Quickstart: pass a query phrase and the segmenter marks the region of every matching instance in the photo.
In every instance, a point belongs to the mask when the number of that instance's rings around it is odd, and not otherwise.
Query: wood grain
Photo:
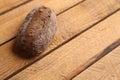
[[[29,12],[34,8],[41,5],[44,5],[53,9],[54,9],[54,10],[56,13],[57,14],[63,11],[76,4],[77,3],[81,2],[83,0],[67,0],[63,1],[59,0],[34,0],[30,2],[15,9],[5,14],[0,16],[0,33],[1,31],[0,36],[0,44],[1,44],[14,37],[15,37],[16,33],[17,35],[18,30],[22,23],[23,23],[24,19]],[[5,30],[7,29],[8,31]]]
[[[71,41],[59,48],[50,54],[39,61],[38,61],[27,68],[16,75],[14,76],[10,79],[8,80],[71,80],[71,78],[86,67],[85,65],[92,61],[92,62],[96,60],[98,56],[99,56],[103,50],[115,41],[119,39],[120,39],[120,35],[119,37],[120,31],[119,23],[120,19],[120,11],[110,17],[104,21],[100,23],[84,33],[75,38]],[[97,56],[95,55],[99,55]]]
[[[0,55],[1,53],[2,57],[0,57],[0,63],[1,69],[0,74],[1,72],[1,78],[5,78],[6,76],[10,75],[16,71],[17,70],[31,63],[36,61],[36,60],[41,58],[53,49],[70,38],[71,37],[78,33],[83,31],[84,30],[88,28],[92,25],[101,20],[112,13],[116,10],[119,9],[118,3],[114,0],[110,1],[113,3],[109,3],[105,4],[104,1],[106,0],[101,1],[97,0],[88,0],[80,4],[75,7],[74,7],[63,13],[58,16],[57,15],[58,23],[58,30],[52,43],[45,52],[40,55],[37,57],[36,58],[27,60],[28,59],[23,59],[20,57],[15,55],[15,52],[12,51],[12,48],[14,41],[12,41],[0,47]],[[94,6],[94,8],[89,8],[89,6]],[[98,7],[102,5],[103,5],[104,3],[104,7]],[[97,15],[99,13],[103,13],[105,14],[101,14]],[[98,10],[99,11],[94,11],[94,10]],[[3,59],[6,58],[6,60]],[[115,5],[112,4],[114,3]],[[96,15],[94,15],[95,13]],[[73,27],[74,25],[74,29]],[[107,3],[107,0],[106,1]],[[113,9],[110,9],[111,8]]]
[[[17,6],[28,1],[29,0],[0,0],[0,14],[4,12]]]
[[[107,55],[91,66],[76,77],[72,80],[90,80],[88,79],[93,80],[120,80],[120,74],[119,76],[120,72],[120,46]]]

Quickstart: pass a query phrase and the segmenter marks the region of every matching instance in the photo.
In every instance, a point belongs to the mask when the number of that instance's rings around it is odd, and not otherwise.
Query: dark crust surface
[[[18,49],[23,51],[24,52],[20,54],[25,54],[27,56],[34,56],[40,54],[42,52],[48,47],[52,40],[56,31],[56,16],[54,12],[50,9],[46,7],[42,6],[37,8],[36,8],[31,11],[26,18],[21,28],[20,29],[19,33],[18,33],[16,42],[16,46]]]

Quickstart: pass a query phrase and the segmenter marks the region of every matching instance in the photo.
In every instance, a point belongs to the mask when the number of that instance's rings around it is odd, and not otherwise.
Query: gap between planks
[[[109,54],[102,58],[97,62],[84,71],[73,79],[74,80],[90,80],[88,79],[93,80],[120,80],[120,74],[119,76],[120,72],[120,46],[118,47],[111,52]]]
[[[1,76],[4,77],[6,76],[4,75],[9,75],[16,71],[17,69],[19,73],[19,70],[18,69],[26,67],[30,64],[43,57],[43,56],[48,54],[49,52],[50,51],[65,41],[69,39],[69,38],[82,31],[89,28],[91,26],[92,26],[98,22],[103,20],[119,9],[119,3],[116,2],[116,0],[111,0],[111,3],[108,3],[105,5],[102,4],[106,4],[103,2],[107,2],[107,0],[104,0],[99,2],[99,0],[88,0],[84,2],[79,5],[78,5],[75,7],[74,7],[58,16],[58,22],[59,22],[58,24],[59,28],[54,39],[52,44],[50,46],[46,51],[36,58],[31,60],[26,60],[22,59],[15,55],[14,56],[14,52],[12,50],[12,46],[14,42],[12,41],[2,46],[1,45],[0,51],[1,49],[1,53],[5,53],[1,59],[1,63],[4,56],[5,58],[7,57],[6,61],[2,61],[5,62],[0,64],[3,68],[1,69],[2,73],[5,73]],[[17,65],[13,65],[9,64],[9,62],[12,62],[12,64],[16,64],[17,62]],[[94,9],[92,7],[90,10],[89,6],[94,6]],[[83,20],[82,22],[78,22],[82,19]],[[103,5],[104,7],[99,7],[99,6]],[[99,10],[97,12],[95,11],[94,13],[94,10]],[[99,13],[103,13],[105,14],[101,14],[97,15]],[[71,27],[76,26],[76,28],[73,28]],[[93,14],[97,14],[95,15],[97,16],[93,15]],[[8,64],[4,64],[7,62]],[[5,71],[3,70],[7,70],[7,72]],[[10,70],[7,69],[11,68]],[[9,65],[9,68],[7,66]],[[111,4],[112,2],[112,6]],[[76,12],[77,10],[77,14]],[[78,12],[79,10],[79,14]],[[116,5],[113,5],[114,4]],[[85,21],[87,22],[84,22]],[[82,27],[79,27],[80,26]]]
[[[102,58],[99,56],[103,56],[115,48],[120,45],[120,35],[119,37],[120,31],[119,23],[120,19],[120,11],[119,11],[102,22],[94,26],[94,27],[80,35],[75,38],[58,49],[54,51],[50,54],[33,64],[22,71],[15,75],[11,78],[9,80],[46,80],[71,80],[73,77],[74,76],[86,68],[86,64],[89,64],[90,66],[91,62],[97,61],[95,60]],[[110,45],[111,43],[112,45],[112,46]]]
[[[56,14],[63,12],[61,11],[64,11],[70,7],[77,4],[82,2],[83,1],[85,0],[65,0],[65,1],[51,0],[47,1],[49,0],[35,0],[33,1],[32,1],[28,3],[25,5],[23,5],[11,11],[9,11],[9,12],[5,14],[0,16],[0,25],[1,23],[0,32],[1,32],[0,35],[1,36],[0,39],[0,45],[4,44],[6,42],[16,36],[18,30],[22,23],[23,23],[24,19],[29,12],[34,8],[41,5],[44,5],[51,8],[52,10],[53,8]],[[6,29],[8,30],[6,33]],[[64,6],[61,6],[62,5]]]
[[[18,7],[27,3],[31,1],[32,0],[10,0],[12,1],[8,0],[0,0],[0,15],[1,15],[8,12],[9,11],[14,9]]]
[[[120,45],[120,38],[114,42],[103,50],[100,54],[96,55],[89,60],[91,61],[88,61],[88,62],[84,64],[84,69],[81,70],[81,68],[80,68],[80,72],[79,70],[79,68],[78,70],[79,72],[77,73],[71,78],[71,79],[75,80],[73,79],[80,75],[80,73],[84,72],[83,71],[87,71],[85,70],[93,65],[100,59],[109,53]],[[90,79],[90,78],[89,77],[89,79]],[[97,80],[98,80],[98,79],[97,78]]]

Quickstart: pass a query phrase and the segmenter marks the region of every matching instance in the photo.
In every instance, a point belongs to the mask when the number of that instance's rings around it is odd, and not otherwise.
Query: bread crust
[[[24,54],[28,56],[35,56],[41,53],[42,52],[48,47],[52,40],[54,36],[57,29],[56,20],[56,16],[54,12],[54,11],[49,8],[43,6],[39,6],[41,7],[38,7],[34,9],[29,13],[25,19],[25,20],[16,38],[17,39],[16,41],[16,45],[18,48],[19,49],[23,51],[22,55],[23,54]]]

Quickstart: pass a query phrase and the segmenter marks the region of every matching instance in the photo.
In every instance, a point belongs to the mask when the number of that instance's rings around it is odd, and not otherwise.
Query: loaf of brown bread
[[[54,12],[54,11],[49,8],[43,6],[39,6],[41,7],[38,7],[34,9],[29,13],[25,19],[25,20],[22,26],[21,27],[19,32],[17,36],[16,45],[17,48],[23,52],[20,54],[24,54],[28,56],[35,56],[39,54],[45,50],[49,45],[51,42],[53,38],[57,28],[56,23],[56,16]]]

